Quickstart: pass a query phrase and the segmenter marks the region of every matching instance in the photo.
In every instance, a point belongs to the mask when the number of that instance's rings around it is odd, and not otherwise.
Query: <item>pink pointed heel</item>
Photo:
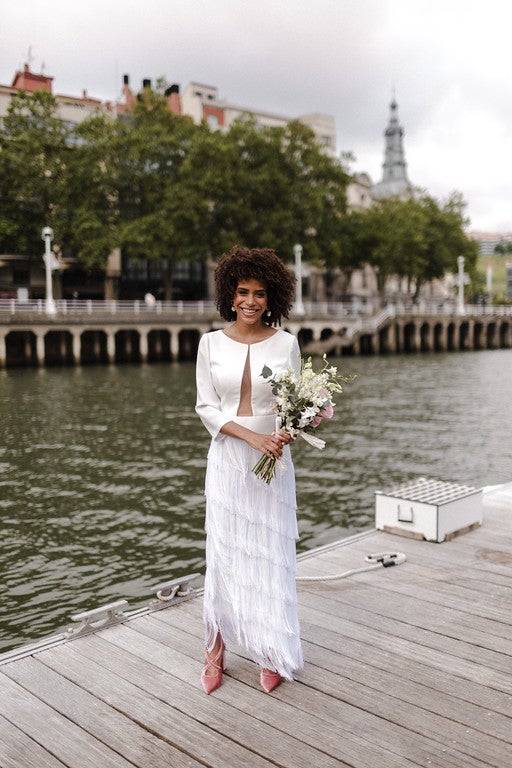
[[[260,683],[262,688],[268,693],[275,689],[280,683],[282,678],[278,672],[271,672],[271,671],[262,669],[260,675]]]
[[[223,672],[226,668],[225,657],[225,647],[223,641],[221,641],[219,649],[214,658],[206,652],[206,662],[201,675],[201,684],[206,694],[210,694],[222,685],[222,676]]]

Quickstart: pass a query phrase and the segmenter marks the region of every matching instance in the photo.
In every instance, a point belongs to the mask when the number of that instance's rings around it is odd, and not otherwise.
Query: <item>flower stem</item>
[[[276,460],[275,458],[262,455],[257,464],[253,467],[253,471],[259,479],[263,480],[269,485],[276,473]]]

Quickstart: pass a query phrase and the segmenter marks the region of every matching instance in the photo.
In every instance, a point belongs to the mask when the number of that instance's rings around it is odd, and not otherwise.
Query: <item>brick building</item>
[[[123,258],[119,248],[110,255],[106,273],[96,275],[86,274],[73,259],[60,259],[60,270],[55,274],[54,293],[56,297],[69,298],[77,292],[81,298],[141,298],[149,289],[158,295],[161,283],[160,264],[146,260],[132,262]],[[197,124],[205,120],[212,129],[226,130],[241,115],[250,114],[258,124],[266,126],[284,126],[294,118],[236,105],[220,98],[216,87],[191,82],[184,90],[181,96],[179,84],[170,85],[165,92],[170,112],[190,116]],[[122,98],[113,103],[89,97],[85,89],[80,97],[55,93],[57,116],[68,125],[76,125],[96,113],[104,113],[115,117],[127,111],[137,100],[139,92],[132,92],[128,75],[123,75]],[[44,296],[44,263],[19,255],[0,254],[0,297],[27,293],[36,298]],[[25,64],[22,70],[17,71],[10,85],[0,85],[0,131],[12,97],[22,90],[33,93],[40,90],[53,94],[53,76],[32,72],[29,65]],[[207,289],[204,271],[198,270],[198,264],[178,264],[174,281],[176,298],[192,298]],[[336,133],[334,117],[322,114],[307,114],[297,118],[312,129],[324,151],[332,157],[336,152]],[[151,87],[151,80],[142,80],[141,91]]]
[[[319,143],[326,153],[333,157],[336,155],[336,128],[334,118],[329,115],[317,113],[294,116],[286,116],[246,106],[237,105],[219,97],[218,87],[192,82],[185,87],[181,96],[179,84],[170,85],[165,91],[169,108],[172,112],[189,116],[197,124],[205,121],[212,130],[228,130],[236,119],[247,114],[251,115],[259,125],[271,127],[283,127],[292,120],[296,119],[310,127],[317,137]],[[123,76],[123,99],[115,105],[118,112],[124,111],[136,101],[137,95],[131,90],[128,75]],[[151,80],[143,80],[142,87],[151,87]]]

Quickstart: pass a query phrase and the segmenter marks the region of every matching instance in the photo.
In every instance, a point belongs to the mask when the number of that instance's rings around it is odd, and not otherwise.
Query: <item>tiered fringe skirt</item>
[[[258,665],[278,672],[284,679],[292,680],[294,671],[303,666],[297,610],[296,581],[296,542],[298,538],[294,471],[288,445],[283,450],[284,472],[278,467],[276,476],[269,485],[255,476],[251,469],[262,455],[238,439],[224,436],[212,441],[209,452],[206,479],[206,573],[204,593],[204,616],[207,646],[211,649],[219,631],[227,646],[234,644],[241,646]],[[272,418],[245,417],[236,420],[252,429],[263,432],[272,431]]]

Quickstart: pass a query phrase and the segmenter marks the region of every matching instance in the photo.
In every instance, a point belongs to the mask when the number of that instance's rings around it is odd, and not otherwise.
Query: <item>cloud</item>
[[[26,61],[28,48],[32,46],[33,68],[38,71],[43,60],[58,93],[78,94],[86,88],[90,95],[111,100],[120,96],[122,75],[128,73],[135,90],[147,76],[153,80],[161,76],[184,87],[193,80],[219,87],[220,97],[237,104],[293,117],[314,111],[335,115],[339,151],[352,151],[357,159],[353,170],[366,170],[376,181],[380,178],[389,105],[394,92],[399,105],[399,118],[405,130],[405,149],[410,181],[443,198],[457,188],[469,203],[469,213],[477,229],[512,231],[512,184],[506,164],[511,140],[512,102],[509,75],[509,5],[501,1],[423,0],[247,0],[237,5],[227,0],[147,0],[143,3],[128,0],[91,0],[85,5],[64,0],[20,0],[3,8],[4,41],[0,82],[10,83],[15,69]]]

